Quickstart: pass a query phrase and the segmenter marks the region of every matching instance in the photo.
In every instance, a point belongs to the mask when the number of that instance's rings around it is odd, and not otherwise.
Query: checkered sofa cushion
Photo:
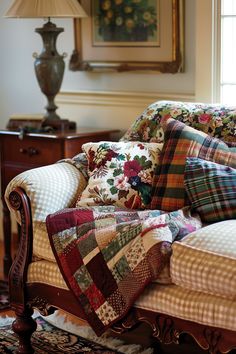
[[[225,328],[231,330],[236,331],[236,301],[220,297],[216,295],[206,294],[202,292],[194,291],[175,285],[161,286],[158,284],[152,284],[145,289],[145,290],[137,300],[134,306],[159,313],[168,314],[175,317],[218,328]]]
[[[223,221],[206,226],[188,235],[181,242],[174,242],[172,248],[173,252],[171,258],[170,267],[171,279],[175,284],[188,289],[202,292],[236,300],[236,239],[235,235],[236,225],[236,219]]]
[[[220,328],[224,328],[236,331],[236,301],[224,298],[214,295],[206,294],[202,292],[194,291],[175,285],[162,285],[153,283],[148,286],[136,301],[134,306],[136,307],[167,314],[176,317]],[[64,280],[56,263],[45,261],[31,262],[26,280],[30,283],[41,283],[55,286],[67,290],[69,290]]]

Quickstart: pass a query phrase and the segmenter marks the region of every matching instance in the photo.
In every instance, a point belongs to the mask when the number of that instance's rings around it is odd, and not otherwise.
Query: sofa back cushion
[[[147,107],[144,111],[135,121],[121,139],[123,141],[164,142],[164,135],[162,127],[160,123],[163,117],[169,117],[180,121],[196,129],[204,132],[213,137],[216,137],[229,144],[233,142],[236,143],[236,107],[225,106],[218,104],[210,104],[168,101],[157,101]]]
[[[151,209],[159,209],[167,211],[177,210],[189,204],[185,190],[184,183],[184,175],[186,159],[188,157],[196,157],[226,165],[236,168],[236,148],[229,148],[225,143],[218,139],[211,137],[205,133],[197,130],[171,118],[167,119],[163,119],[161,123],[165,134],[165,140],[160,161],[159,168],[156,169],[153,181],[154,185],[153,195],[151,205]]]

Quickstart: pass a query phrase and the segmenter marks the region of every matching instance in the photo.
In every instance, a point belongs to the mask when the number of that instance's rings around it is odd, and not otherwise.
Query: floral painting
[[[74,71],[79,70],[103,72],[108,71],[120,72],[129,71],[154,71],[160,73],[174,73],[183,72],[184,68],[184,18],[185,0],[80,0],[81,4],[89,16],[75,21],[75,37],[76,49],[71,57],[70,65],[70,69]]]
[[[94,45],[131,46],[136,46],[138,45],[159,46],[159,0],[95,0],[92,2],[93,6],[93,41]]]

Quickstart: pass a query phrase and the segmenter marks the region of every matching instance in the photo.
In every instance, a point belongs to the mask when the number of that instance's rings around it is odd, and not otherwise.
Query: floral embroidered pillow
[[[87,143],[82,146],[83,150],[87,154],[89,179],[86,189],[83,191],[76,204],[77,207],[83,207],[95,205],[110,205],[115,204],[116,206],[134,209],[144,209],[148,207],[151,201],[152,185],[154,172],[159,162],[159,157],[163,144],[157,143],[122,142],[101,142],[97,143]]]

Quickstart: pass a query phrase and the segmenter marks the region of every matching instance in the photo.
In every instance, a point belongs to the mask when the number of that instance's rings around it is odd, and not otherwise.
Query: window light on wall
[[[232,104],[236,105],[236,0],[221,0],[221,68],[220,91],[220,99],[222,103]]]

